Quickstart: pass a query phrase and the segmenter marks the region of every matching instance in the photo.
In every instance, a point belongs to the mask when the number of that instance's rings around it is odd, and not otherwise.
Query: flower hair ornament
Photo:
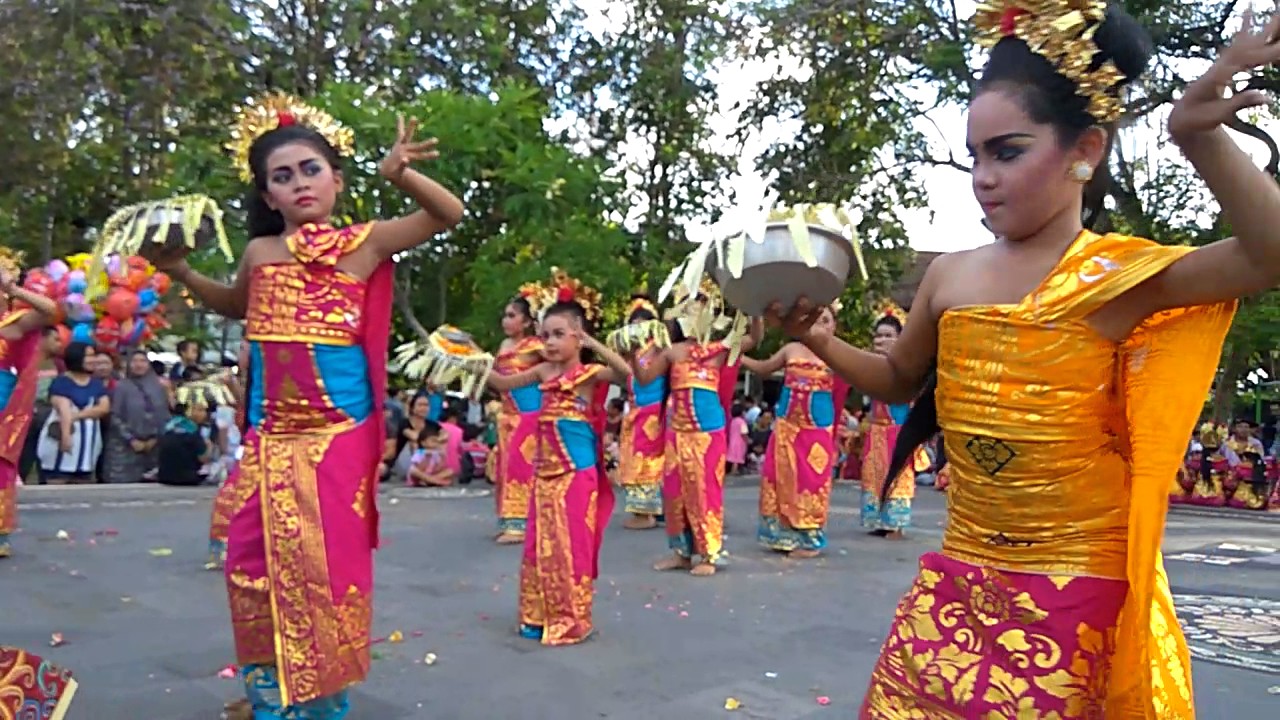
[[[446,387],[456,382],[460,382],[462,394],[478,400],[484,389],[485,383],[494,363],[494,357],[480,348],[470,334],[451,325],[441,325],[424,340],[407,343],[396,348],[391,367],[414,381],[425,380],[430,384]]]
[[[250,182],[253,176],[249,161],[249,152],[252,145],[263,134],[282,127],[301,125],[316,131],[334,148],[341,157],[351,157],[354,152],[354,135],[351,129],[345,127],[328,113],[310,106],[294,96],[282,93],[271,93],[248,104],[237,112],[230,139],[225,146],[231,153],[242,180]]]
[[[993,47],[1004,38],[1015,37],[1023,41],[1035,53],[1045,58],[1062,75],[1075,85],[1077,94],[1088,101],[1087,113],[1099,122],[1108,123],[1118,120],[1123,114],[1124,106],[1112,90],[1126,77],[1110,59],[1096,68],[1092,66],[1100,49],[1093,37],[1107,14],[1107,0],[985,0],[979,3],[973,22],[977,30],[976,37],[978,43],[987,48]]]

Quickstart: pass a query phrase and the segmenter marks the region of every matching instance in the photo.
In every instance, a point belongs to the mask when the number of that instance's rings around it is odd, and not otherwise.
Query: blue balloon
[[[70,277],[68,281],[68,293],[83,293],[87,288],[87,280],[83,277]]]
[[[143,313],[147,313],[154,309],[158,303],[159,299],[155,290],[151,288],[145,288],[138,293],[139,301],[139,308]]]
[[[73,328],[71,337],[73,342],[89,343],[93,343],[93,325],[90,323],[79,323]]]

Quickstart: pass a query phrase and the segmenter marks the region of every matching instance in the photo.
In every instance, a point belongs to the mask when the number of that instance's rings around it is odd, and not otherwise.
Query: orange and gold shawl
[[[1108,720],[1194,718],[1188,651],[1176,619],[1160,552],[1168,503],[1168,480],[1175,474],[1206,397],[1235,308],[1235,302],[1161,312],[1148,319],[1120,345],[1096,334],[1086,322],[1094,311],[1169,267],[1192,248],[1163,246],[1139,238],[1083,232],[1041,286],[1016,305],[972,306],[949,309],[939,321],[938,409],[954,477],[949,489],[950,519],[943,546],[944,555],[979,565],[1019,572],[1127,579],[1129,588],[1116,629],[1116,650],[1108,683],[1106,716]]]

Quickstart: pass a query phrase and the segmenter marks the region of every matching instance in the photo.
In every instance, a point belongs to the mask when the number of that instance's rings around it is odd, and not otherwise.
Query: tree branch
[[[404,317],[405,321],[411,329],[425,341],[430,337],[430,333],[417,318],[413,310],[408,291],[407,282],[401,280],[400,267],[398,263],[393,276],[393,295],[397,306]]]

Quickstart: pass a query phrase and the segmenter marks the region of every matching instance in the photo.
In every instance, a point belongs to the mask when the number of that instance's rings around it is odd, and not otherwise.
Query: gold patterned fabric
[[[1163,312],[1146,320],[1124,343],[1112,343],[1094,332],[1086,320],[1103,305],[1155,275],[1190,250],[1117,235],[1102,237],[1086,232],[1075,241],[1041,286],[1016,305],[959,307],[944,312],[939,324],[937,405],[951,466],[950,521],[943,542],[943,556],[975,568],[999,569],[1009,575],[1063,576],[1127,582],[1127,593],[1119,615],[1099,633],[1115,633],[1114,667],[1126,669],[1100,680],[1092,669],[1087,682],[1106,682],[1105,718],[1193,718],[1188,653],[1174,617],[1159,553],[1168,499],[1168,479],[1175,473],[1212,378],[1234,307],[1233,303]],[[872,702],[866,717],[915,717]],[[1015,717],[1051,717],[1034,702]],[[869,696],[876,698],[886,680],[878,673]],[[1097,717],[1077,712],[1060,711],[1059,717]]]

